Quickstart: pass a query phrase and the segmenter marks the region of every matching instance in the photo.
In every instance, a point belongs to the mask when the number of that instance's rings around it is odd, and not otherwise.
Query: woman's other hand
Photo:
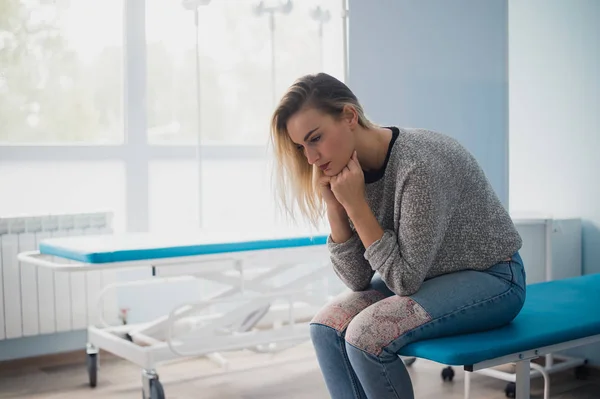
[[[331,189],[331,183],[330,185],[331,177],[329,176],[323,176],[319,178],[318,182],[321,194],[326,204],[328,211],[338,211],[336,212],[344,211],[344,208],[336,198],[334,194]]]
[[[330,178],[330,189],[339,203],[343,206],[349,214],[351,209],[362,207],[365,202],[365,188],[364,175],[355,151],[345,168],[338,174]]]

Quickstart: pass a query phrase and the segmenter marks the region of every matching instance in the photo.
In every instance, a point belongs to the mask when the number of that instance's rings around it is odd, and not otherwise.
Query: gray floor
[[[310,345],[303,345],[275,356],[242,352],[225,354],[233,363],[229,371],[222,370],[205,358],[178,361],[162,366],[158,370],[167,398],[172,399],[200,398],[207,399],[272,399],[276,398],[305,399],[329,398]],[[140,383],[140,370],[129,362],[105,356],[102,361],[97,388],[91,389],[87,384],[87,375],[82,356],[80,364],[72,364],[30,368],[26,370],[5,370],[0,373],[0,398],[57,398],[81,399],[105,398],[112,399],[141,398]],[[413,379],[416,399],[436,399],[440,398],[463,399],[463,370],[455,367],[456,375],[453,383],[443,382],[440,377],[441,365],[419,359],[409,370]],[[600,399],[600,379],[576,380],[571,372],[553,376],[552,399]],[[477,374],[472,376],[471,399],[504,399],[505,382]],[[541,397],[541,384],[536,380],[532,380],[532,397]]]

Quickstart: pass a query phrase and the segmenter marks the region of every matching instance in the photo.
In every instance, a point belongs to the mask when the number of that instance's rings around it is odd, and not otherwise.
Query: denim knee
[[[340,342],[343,342],[343,334],[328,326],[317,323],[311,323],[309,326],[310,339],[317,354],[319,354],[327,356],[331,351],[340,346]]]
[[[339,336],[339,332],[333,328],[319,323],[311,322],[309,325],[310,336],[312,340],[317,339],[324,336],[331,335]]]
[[[378,302],[362,312],[353,319],[347,328],[345,338],[348,343],[361,350],[376,356],[380,356],[386,347],[410,331],[431,321],[431,317],[423,307],[409,297],[392,296]]]
[[[319,324],[328,326],[336,330],[341,333],[345,331],[350,322],[361,312],[365,309],[383,299],[385,295],[375,290],[369,290],[367,291],[349,292],[341,294],[326,305],[313,317],[310,324]]]

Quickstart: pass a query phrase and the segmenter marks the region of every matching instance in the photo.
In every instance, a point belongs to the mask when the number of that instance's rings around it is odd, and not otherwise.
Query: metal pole
[[[203,217],[202,216],[202,162],[201,117],[201,88],[199,36],[199,6],[207,6],[211,0],[182,0],[182,6],[187,10],[194,10],[195,40],[196,76],[196,90],[197,112],[197,147],[196,151],[197,155],[198,171],[198,214],[199,218],[198,227],[202,228]]]
[[[330,19],[330,12],[327,10],[323,10],[320,5],[316,7],[316,8],[310,11],[310,15],[318,24],[319,47],[320,67],[322,71],[324,68],[324,42],[323,44],[324,33],[323,35],[324,30],[323,28],[325,23],[327,23]]]
[[[349,61],[348,56],[349,58],[348,39],[348,17],[349,13],[348,4],[348,0],[342,0],[342,13],[343,35],[343,51],[344,73],[344,82],[348,84],[349,70]]]
[[[276,74],[275,51],[275,19],[274,10],[269,10],[270,28],[271,53],[271,73],[272,95],[272,106],[275,107],[276,103]]]
[[[291,0],[284,1],[286,2],[281,1],[275,6],[266,6],[264,1],[260,1],[253,9],[256,16],[261,16],[266,13],[269,17],[269,20],[271,48],[271,74],[272,96],[272,106],[275,107],[276,103],[276,77],[275,42],[275,13],[278,12],[285,15],[290,13],[293,7]]]
[[[530,360],[526,359],[520,361],[516,363],[516,399],[530,399],[530,381],[531,377]]]
[[[198,215],[199,219],[197,227],[202,228],[203,219],[202,192],[202,161],[201,118],[201,85],[199,43],[199,12],[197,6],[194,11],[195,33],[196,38],[195,42],[196,62],[196,78],[197,124],[197,153],[198,175]]]
[[[319,21],[319,45],[320,55],[319,53],[320,61],[320,69],[324,71],[324,53],[323,32],[323,27],[324,23],[323,21]]]

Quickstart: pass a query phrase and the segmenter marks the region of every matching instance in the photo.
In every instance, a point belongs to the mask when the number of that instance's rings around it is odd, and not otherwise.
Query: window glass
[[[213,145],[229,144],[264,145],[268,144],[269,120],[276,102],[287,87],[298,77],[304,74],[325,71],[341,79],[343,75],[343,33],[340,0],[251,1],[221,0],[199,7],[197,36],[193,10],[185,10],[181,3],[168,0],[148,0],[146,25],[148,64],[148,141],[157,144],[179,144],[183,143]],[[196,69],[196,36],[198,40],[199,76]]]
[[[112,211],[114,231],[121,232],[125,230],[125,165],[119,161],[99,161],[37,162],[33,161],[15,162],[0,162],[0,217],[28,215],[64,214]]]
[[[50,144],[63,143],[107,144],[122,143],[124,138],[122,93],[123,89],[122,69],[123,54],[123,3],[119,0],[58,0],[54,1],[32,0],[1,0],[0,8],[0,144]]]
[[[198,180],[199,172],[198,163],[194,161],[154,161],[150,163],[149,173],[150,193],[150,229],[155,232],[176,231],[192,231],[200,227],[214,231],[232,231],[244,233],[269,233],[275,231],[283,233],[303,234],[328,231],[325,220],[317,231],[299,217],[297,226],[286,220],[276,204],[272,183],[270,166],[272,161],[264,159],[224,159],[202,161],[202,181]],[[199,184],[202,193],[199,201]],[[202,211],[200,220],[200,206]]]

